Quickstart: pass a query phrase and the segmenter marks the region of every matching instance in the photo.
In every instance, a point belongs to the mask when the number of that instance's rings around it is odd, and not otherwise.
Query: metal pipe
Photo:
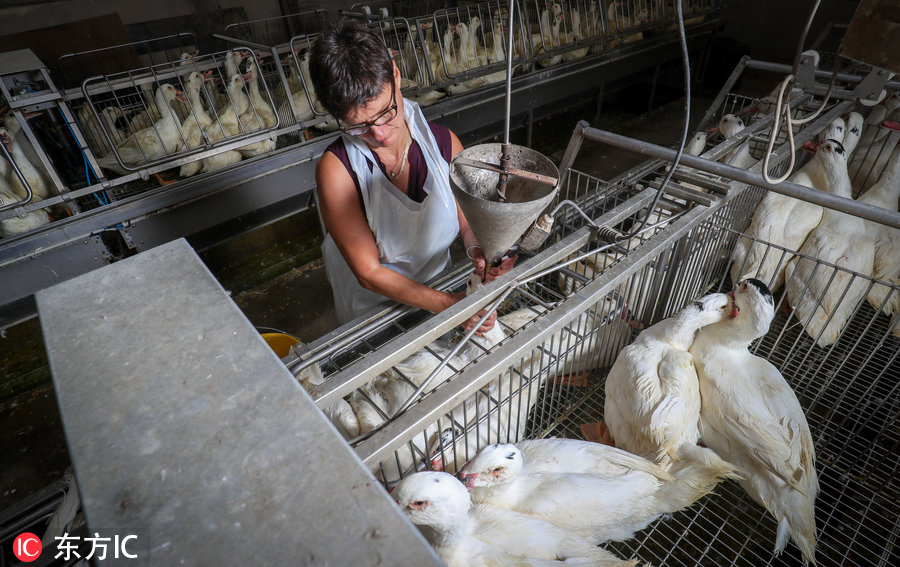
[[[506,189],[508,181],[508,175],[511,159],[510,134],[511,97],[512,91],[512,72],[514,25],[514,12],[515,0],[511,0],[509,4],[509,27],[507,47],[507,66],[505,94],[504,137],[501,147],[500,166],[503,171],[499,176],[497,188],[501,201],[506,201]]]
[[[747,65],[748,68],[758,70],[782,74],[790,74],[792,69],[791,65],[758,60],[750,60]],[[861,75],[842,73],[837,73],[837,80],[845,82],[858,83],[862,81],[865,77]],[[815,70],[815,78],[829,79],[833,76],[830,71]],[[900,81],[892,80],[885,83],[885,87],[893,89],[900,89]]]
[[[728,165],[689,155],[683,153],[680,164],[725,177],[751,185],[758,186],[775,192],[896,228],[900,228],[900,213],[877,207],[786,181],[778,184],[772,184],[765,181],[762,175]],[[594,128],[585,128],[584,133],[586,138],[608,144],[644,155],[672,161],[676,154],[675,150]]]
[[[510,120],[511,106],[511,88],[513,51],[514,25],[514,12],[515,0],[509,1],[509,35],[507,45],[507,66],[505,100],[504,145],[509,145]]]

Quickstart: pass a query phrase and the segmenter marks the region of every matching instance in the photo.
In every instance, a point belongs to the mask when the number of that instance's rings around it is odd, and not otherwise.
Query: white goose
[[[849,167],[854,196],[864,192],[878,175],[873,173],[878,170],[879,159],[889,155],[890,151],[883,147],[882,139],[888,132],[881,124],[900,107],[900,93],[894,93],[872,108],[864,121],[865,129],[860,139],[858,150],[852,157]]]
[[[662,514],[675,512],[690,505],[713,489],[721,479],[711,470],[697,463],[683,464],[673,468],[674,477],[652,462],[608,446],[607,453],[614,462],[601,464],[595,471],[575,472],[565,470],[570,449],[564,446],[552,459],[560,470],[546,471],[547,461],[533,467],[514,444],[501,444],[484,447],[463,469],[459,475],[470,490],[473,502],[511,510],[532,516],[572,532],[595,543],[628,539]],[[553,454],[553,447],[558,440],[546,440],[543,455]]]
[[[749,495],[772,514],[778,522],[775,550],[776,554],[783,550],[789,538],[793,538],[807,560],[815,564],[814,553],[816,542],[814,503],[818,490],[814,446],[804,413],[794,393],[778,370],[768,361],[749,352],[748,347],[753,340],[765,335],[774,316],[774,299],[763,282],[752,279],[738,283],[733,293],[738,310],[736,316],[702,329],[691,348],[698,374],[702,399],[700,426],[703,443],[736,466],[743,477],[740,484]]]
[[[258,81],[260,80],[259,65],[255,58],[249,57],[248,86],[250,103],[247,110],[240,115],[240,121],[243,132],[248,132],[265,128],[272,128],[277,124],[278,120],[269,103],[261,95]],[[269,153],[276,148],[276,138],[268,138],[242,147],[238,149],[244,158],[248,158]]]
[[[419,526],[443,561],[450,567],[497,567],[503,565],[529,567],[547,567],[555,565],[589,565],[597,567],[618,567],[635,566],[635,561],[624,561],[592,543],[556,526],[513,511],[486,506],[473,506],[466,488],[455,478],[447,473],[427,471],[416,473],[405,478],[390,493],[412,523]]]
[[[11,217],[0,221],[0,237],[8,237],[27,232],[49,223],[49,216],[45,209],[38,209],[19,216]],[[21,200],[20,197],[16,196],[3,178],[0,178],[0,206],[6,205]]]
[[[104,129],[110,136],[114,145],[120,144],[126,138],[126,133],[118,128],[116,122],[125,115],[120,108],[115,106],[107,106],[99,111],[100,121],[97,120],[91,110],[90,105],[86,103],[81,107],[76,115],[80,129],[83,134],[88,145],[94,152],[95,156],[102,156],[108,154],[111,150],[110,145],[103,133]]]
[[[580,16],[577,10],[573,8],[571,11],[572,31],[566,35],[566,43],[576,43],[584,39]],[[572,50],[562,54],[562,61],[571,61],[586,56],[590,48],[590,46]]]
[[[576,385],[591,369],[609,366],[631,335],[631,330],[624,316],[627,311],[621,298],[610,296],[600,302],[597,307],[545,339],[541,347],[527,354],[511,371],[492,381],[484,389],[484,395],[473,397],[463,410],[454,412],[454,417],[468,419],[468,423],[463,423],[464,432],[444,430],[429,451],[433,468],[454,472],[464,463],[473,450],[498,440],[497,431],[513,440],[521,437],[525,430],[528,418],[548,378],[559,379]],[[515,331],[544,312],[541,308],[524,308],[498,318],[498,325]],[[518,392],[516,403],[496,405],[492,400],[510,396],[512,392]],[[482,420],[489,414],[488,423]]]
[[[124,163],[130,166],[135,166],[164,157],[169,154],[176,152],[183,142],[182,134],[178,117],[171,105],[172,100],[182,99],[183,93],[171,84],[163,84],[157,90],[155,95],[157,107],[163,112],[162,118],[150,126],[136,132],[116,147],[116,151]],[[125,175],[131,172],[121,166],[114,153],[98,159],[98,164],[102,167],[120,174]]]
[[[610,36],[614,38],[628,29],[639,25],[648,21],[648,12],[646,8],[636,11],[636,5],[632,4],[630,8],[632,13],[626,14],[629,9],[621,0],[615,0],[610,2],[607,11],[607,20],[610,32]],[[616,38],[610,43],[610,47],[616,47],[623,43],[628,43],[642,40],[643,36],[642,32],[633,33],[621,38]]]
[[[773,291],[779,290],[785,282],[785,268],[793,254],[770,248],[767,244],[784,247],[792,251],[798,250],[810,234],[822,220],[823,210],[821,206],[769,191],[755,211],[746,233],[751,237],[760,239],[763,243],[756,243],[747,238],[741,238],[736,246],[731,272],[732,281],[753,277],[767,283]],[[791,181],[830,193],[834,186],[828,182],[829,173],[840,166],[840,161],[846,171],[843,145],[838,140],[830,140],[818,146],[815,157],[791,177]]]
[[[19,169],[32,191],[32,200],[36,201],[45,199],[56,193],[53,183],[42,164],[32,162],[26,154],[21,143],[17,138],[6,126],[0,128],[0,140],[6,147],[13,161]],[[6,174],[6,181],[11,190],[22,199],[27,195],[25,187],[12,167],[8,167]]]
[[[684,151],[690,155],[699,156],[705,151],[708,135],[706,132],[697,132],[686,146]]]
[[[493,41],[488,63],[493,64],[500,62],[505,61],[505,46],[503,29],[503,25],[498,21],[494,26],[492,32]],[[505,69],[483,76],[484,84],[491,84],[504,81],[506,77],[506,70]]]
[[[216,116],[218,120],[209,126],[206,132],[209,140],[213,141],[240,134],[241,132],[239,116],[246,111],[250,104],[249,98],[243,90],[244,79],[241,75],[236,73],[230,77],[227,89],[228,101],[225,106],[219,109]],[[202,172],[212,171],[240,161],[243,157],[238,150],[228,150],[208,157],[203,160]]]
[[[563,13],[558,13],[553,17],[553,21],[550,27],[549,40],[546,36],[543,41],[550,44],[550,50],[559,47],[560,41],[560,27],[564,18]],[[562,55],[559,54],[555,55],[542,55],[536,58],[538,66],[546,68],[558,64],[562,61]],[[542,47],[541,53],[546,52]],[[554,4],[555,8],[559,4]]]
[[[750,150],[750,139],[749,137],[737,147],[724,156],[721,161],[730,165],[744,169],[748,168],[755,164],[758,160],[751,155]],[[718,130],[727,138],[731,138],[745,129],[745,124],[740,118],[733,114],[727,114],[722,117],[718,126]]]
[[[821,348],[834,342],[856,308],[857,303],[865,297],[868,284],[866,280],[845,271],[827,267],[827,263],[867,276],[872,274],[874,263],[874,243],[867,237],[865,221],[857,217],[829,209],[825,209],[820,223],[809,235],[800,250],[802,254],[822,261],[793,257],[785,268],[785,281],[789,282],[787,290],[789,303],[794,308],[796,317]],[[841,146],[829,142],[821,146],[817,154],[825,152],[829,157],[825,162],[825,174],[829,192],[842,197],[851,198],[851,190],[845,155]]]
[[[866,221],[866,234],[875,245],[873,277],[882,280],[897,280],[900,276],[900,230],[870,221]],[[861,202],[893,211],[897,211],[900,197],[900,146],[896,146],[878,182],[858,199]],[[890,317],[900,307],[900,298],[896,292],[891,294],[892,289],[877,283],[868,294],[867,300],[876,310],[881,309]]]
[[[723,476],[733,472],[733,467],[706,448],[698,446],[701,398],[693,359],[688,350],[699,329],[727,318],[732,313],[733,303],[727,295],[715,292],[688,305],[673,317],[661,321],[642,331],[635,340],[620,353],[607,378],[605,388],[604,421],[617,447],[658,462],[666,471],[679,460],[697,461],[719,469]]]
[[[214,122],[204,107],[200,96],[200,92],[206,79],[201,73],[194,71],[189,76],[187,83],[187,95],[190,110],[189,115],[182,124],[185,148],[194,148],[203,145],[206,140],[206,129]],[[179,171],[179,177],[189,177],[199,172],[202,166],[202,160],[197,160],[182,165]]]

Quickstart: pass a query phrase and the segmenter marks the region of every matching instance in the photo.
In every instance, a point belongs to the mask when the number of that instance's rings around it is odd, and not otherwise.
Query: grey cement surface
[[[185,240],[179,239],[39,292],[37,301],[61,412],[90,533],[138,535],[128,550],[138,558],[112,562],[139,565],[207,564],[212,565],[377,565],[385,562],[406,565],[441,565],[431,549],[302,388],[268,347]]]

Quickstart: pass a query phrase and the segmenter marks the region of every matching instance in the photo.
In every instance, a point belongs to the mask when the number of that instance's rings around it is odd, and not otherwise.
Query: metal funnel
[[[505,192],[507,201],[501,201],[497,188],[500,174],[501,143],[476,145],[460,152],[450,165],[450,179],[453,192],[488,262],[495,263],[511,248],[556,196],[558,189],[558,169],[549,158],[532,149],[515,145],[509,145],[510,159],[509,176]],[[534,174],[557,180],[553,185],[530,178]],[[475,162],[494,165],[490,169],[469,164]],[[515,175],[514,171],[519,171],[528,177]]]

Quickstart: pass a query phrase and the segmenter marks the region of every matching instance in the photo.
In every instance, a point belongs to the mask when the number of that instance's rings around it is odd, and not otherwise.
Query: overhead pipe
[[[728,178],[832,209],[895,228],[900,228],[900,213],[892,211],[787,181],[775,184],[767,182],[761,174],[718,162],[686,154],[682,154],[680,163],[685,166]],[[673,161],[676,155],[676,150],[591,127],[585,127],[583,133],[586,138],[652,157],[669,161]]]

